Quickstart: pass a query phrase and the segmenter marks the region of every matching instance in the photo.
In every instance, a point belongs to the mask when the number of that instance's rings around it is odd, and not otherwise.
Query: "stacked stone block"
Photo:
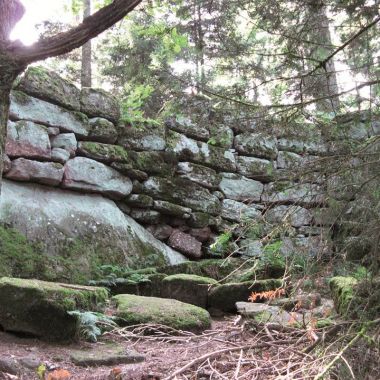
[[[30,68],[18,84],[12,94],[4,170],[4,176],[10,180],[32,182],[88,193],[97,193],[116,201],[120,209],[148,229],[156,237],[192,259],[199,259],[208,254],[208,247],[221,231],[245,220],[273,225],[287,221],[293,231],[284,249],[285,253],[302,246],[308,251],[316,251],[321,227],[313,212],[324,205],[324,189],[317,177],[308,183],[290,182],[288,173],[303,162],[315,160],[329,151],[320,137],[309,141],[301,141],[287,138],[271,131],[264,132],[253,127],[248,131],[229,125],[214,123],[207,125],[197,125],[188,117],[176,116],[163,125],[144,125],[133,127],[121,123],[118,100],[101,90],[87,89],[80,90],[55,74],[40,68]],[[259,237],[240,240],[240,252],[249,255],[261,254],[262,245]]]

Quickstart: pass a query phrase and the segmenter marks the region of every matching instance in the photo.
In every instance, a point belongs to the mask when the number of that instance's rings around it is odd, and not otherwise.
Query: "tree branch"
[[[29,47],[21,46],[16,42],[9,44],[7,48],[18,63],[22,65],[27,64],[50,57],[65,54],[81,46],[91,39],[95,37],[119,21],[136,7],[143,0],[115,0],[109,5],[104,7],[94,14],[88,17],[78,26],[66,32],[58,34],[52,37],[38,41],[37,43]]]
[[[308,76],[312,74],[321,68],[325,68],[327,63],[337,54],[341,51],[343,50],[361,35],[372,27],[376,25],[380,20],[380,16],[376,18],[372,21],[372,22],[368,24],[361,29],[355,34],[340,46],[327,57],[316,66],[313,70],[303,76]]]

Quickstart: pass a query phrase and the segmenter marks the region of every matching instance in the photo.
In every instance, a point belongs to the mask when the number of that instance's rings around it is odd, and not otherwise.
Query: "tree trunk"
[[[81,84],[82,88],[85,87],[92,87],[92,49],[91,40],[90,40],[84,44],[82,48],[82,55],[81,78]],[[83,19],[85,19],[91,15],[91,0],[84,0],[84,8]]]
[[[18,74],[22,72],[23,68],[15,69],[11,69],[10,62],[4,61],[0,54],[0,72],[3,74],[0,77],[0,190],[1,188],[1,180],[3,168],[3,157],[7,132],[7,127],[9,114],[10,98],[10,94],[14,80],[15,80]]]
[[[336,113],[339,109],[340,103],[338,97],[327,98],[335,94],[339,93],[337,78],[334,61],[331,59],[326,64],[326,66],[313,73],[312,77],[306,79],[307,92],[315,98],[327,97],[326,100],[320,101],[315,104],[318,111],[330,113]],[[307,56],[317,61],[326,58],[332,51],[332,41],[329,26],[329,20],[327,16],[326,7],[322,1],[311,1],[308,5],[309,16],[310,22],[308,26],[309,32],[309,39],[315,43],[312,47],[308,49]]]
[[[12,30],[15,25],[22,17],[25,11],[23,6],[19,0],[0,0],[0,43],[2,44],[6,41],[8,41],[9,36]]]

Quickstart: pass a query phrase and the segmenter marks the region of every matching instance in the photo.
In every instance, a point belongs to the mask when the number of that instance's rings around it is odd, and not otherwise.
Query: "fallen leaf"
[[[70,379],[71,375],[71,373],[66,370],[62,369],[57,369],[59,370],[54,370],[54,371],[49,373],[47,379],[48,380],[66,380]]]

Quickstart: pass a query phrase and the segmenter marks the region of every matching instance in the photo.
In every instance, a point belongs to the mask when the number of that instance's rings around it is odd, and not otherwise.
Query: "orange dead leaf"
[[[117,367],[116,367],[111,370],[111,371],[108,378],[110,380],[122,380],[122,372],[121,368]]]
[[[54,371],[48,374],[47,380],[66,380],[70,379],[71,375],[72,374],[68,371],[63,369],[57,369],[59,370],[54,370]]]
[[[283,288],[276,288],[278,289],[268,291],[258,292],[252,292],[249,298],[247,299],[251,302],[255,302],[258,300],[270,300],[281,297],[285,294],[285,289]]]

